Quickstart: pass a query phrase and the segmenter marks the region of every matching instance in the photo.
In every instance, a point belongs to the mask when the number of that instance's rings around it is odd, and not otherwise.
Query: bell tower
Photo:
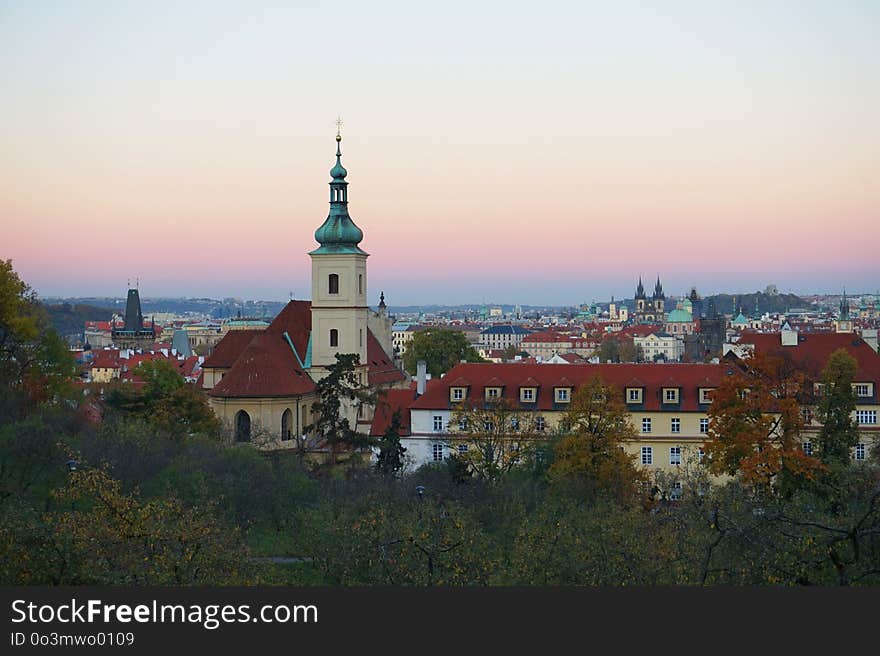
[[[312,376],[317,379],[323,376],[320,369],[336,363],[335,354],[358,354],[361,366],[367,365],[367,323],[368,317],[366,263],[368,254],[359,247],[363,234],[350,217],[348,211],[346,171],[341,162],[341,135],[338,129],[336,137],[337,145],[336,162],[331,171],[329,216],[314,234],[319,247],[309,253],[312,263],[312,300],[311,363],[314,370]]]

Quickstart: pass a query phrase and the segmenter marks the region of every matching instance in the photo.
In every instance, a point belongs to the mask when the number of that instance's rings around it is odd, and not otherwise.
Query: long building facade
[[[624,446],[648,471],[675,471],[689,463],[702,461],[702,446],[708,438],[713,393],[724,378],[747,370],[747,362],[733,355],[716,364],[677,363],[540,365],[478,363],[457,365],[440,379],[429,380],[420,394],[418,389],[396,393],[392,402],[407,416],[406,433],[402,441],[414,467],[443,460],[452,454],[467,450],[469,435],[456,423],[462,407],[486,408],[502,400],[518,424],[548,435],[561,427],[575,392],[596,377],[619,391],[637,435]],[[878,385],[880,381],[880,355],[854,333],[824,333],[808,334],[743,334],[742,343],[750,345],[749,352],[787,358],[792,366],[806,376],[807,384],[821,388],[822,370],[833,352],[843,348],[859,365],[852,384],[857,404],[853,415],[861,437],[851,452],[854,461],[865,461],[880,440]],[[803,406],[802,448],[809,453],[822,426],[815,420],[815,406]],[[382,422],[374,422],[373,434],[381,434]],[[517,430],[511,426],[511,439],[516,439]]]

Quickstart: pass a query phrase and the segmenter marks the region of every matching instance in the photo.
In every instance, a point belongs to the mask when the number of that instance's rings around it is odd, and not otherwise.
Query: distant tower
[[[839,306],[838,318],[833,322],[836,333],[853,333],[853,323],[850,317],[849,301],[847,299],[845,288]]]
[[[652,298],[655,317],[655,321],[662,321],[665,313],[665,297],[659,276],[658,276],[654,291]]]
[[[341,136],[338,131],[336,138],[337,143],[336,162],[331,171],[329,216],[314,234],[319,247],[309,253],[312,261],[312,367],[319,369],[311,374],[315,379],[322,377],[321,369],[336,364],[335,354],[357,354],[362,367],[367,365],[367,323],[368,319],[366,261],[368,254],[357,245],[363,240],[363,232],[355,225],[348,212],[346,170],[341,163]]]
[[[637,316],[642,315],[645,311],[646,297],[641,277],[639,277],[639,280],[635,295],[636,306],[636,310]]]
[[[154,321],[149,327],[144,324],[138,288],[131,288],[128,290],[124,320],[124,325],[120,327],[114,324],[111,331],[112,340],[115,346],[120,348],[147,349],[156,342],[156,333]]]
[[[697,292],[696,287],[692,287],[688,299],[690,300],[692,309],[692,314],[694,318],[701,318],[704,316],[703,305],[703,300]]]

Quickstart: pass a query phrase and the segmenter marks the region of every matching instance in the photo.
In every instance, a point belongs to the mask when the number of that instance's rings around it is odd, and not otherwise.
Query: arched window
[[[329,275],[329,294],[339,294],[339,275],[334,273]]]
[[[238,442],[249,442],[251,438],[251,421],[247,411],[241,410],[235,415],[235,440]]]
[[[363,294],[363,275],[359,273],[358,278],[358,292],[359,294]]]
[[[330,347],[338,347],[338,329],[331,329],[329,337],[330,341]]]
[[[288,408],[283,412],[281,422],[281,439],[284,441],[292,439],[292,411]]]

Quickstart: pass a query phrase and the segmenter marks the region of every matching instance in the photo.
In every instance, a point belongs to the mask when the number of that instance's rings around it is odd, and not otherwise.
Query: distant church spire
[[[635,297],[637,299],[641,299],[645,298],[644,286],[640,275]]]
[[[849,319],[849,303],[847,299],[846,293],[844,288],[842,297],[839,306],[839,315],[840,319]]]
[[[312,253],[355,253],[366,254],[357,246],[363,240],[363,233],[349,216],[347,204],[347,188],[348,184],[345,180],[347,173],[341,162],[341,118],[337,123],[337,136],[336,163],[330,171],[331,178],[330,187],[330,209],[328,217],[315,233],[315,239],[321,246]]]
[[[654,298],[665,298],[662,286],[660,281],[659,274],[658,276],[653,295]]]

